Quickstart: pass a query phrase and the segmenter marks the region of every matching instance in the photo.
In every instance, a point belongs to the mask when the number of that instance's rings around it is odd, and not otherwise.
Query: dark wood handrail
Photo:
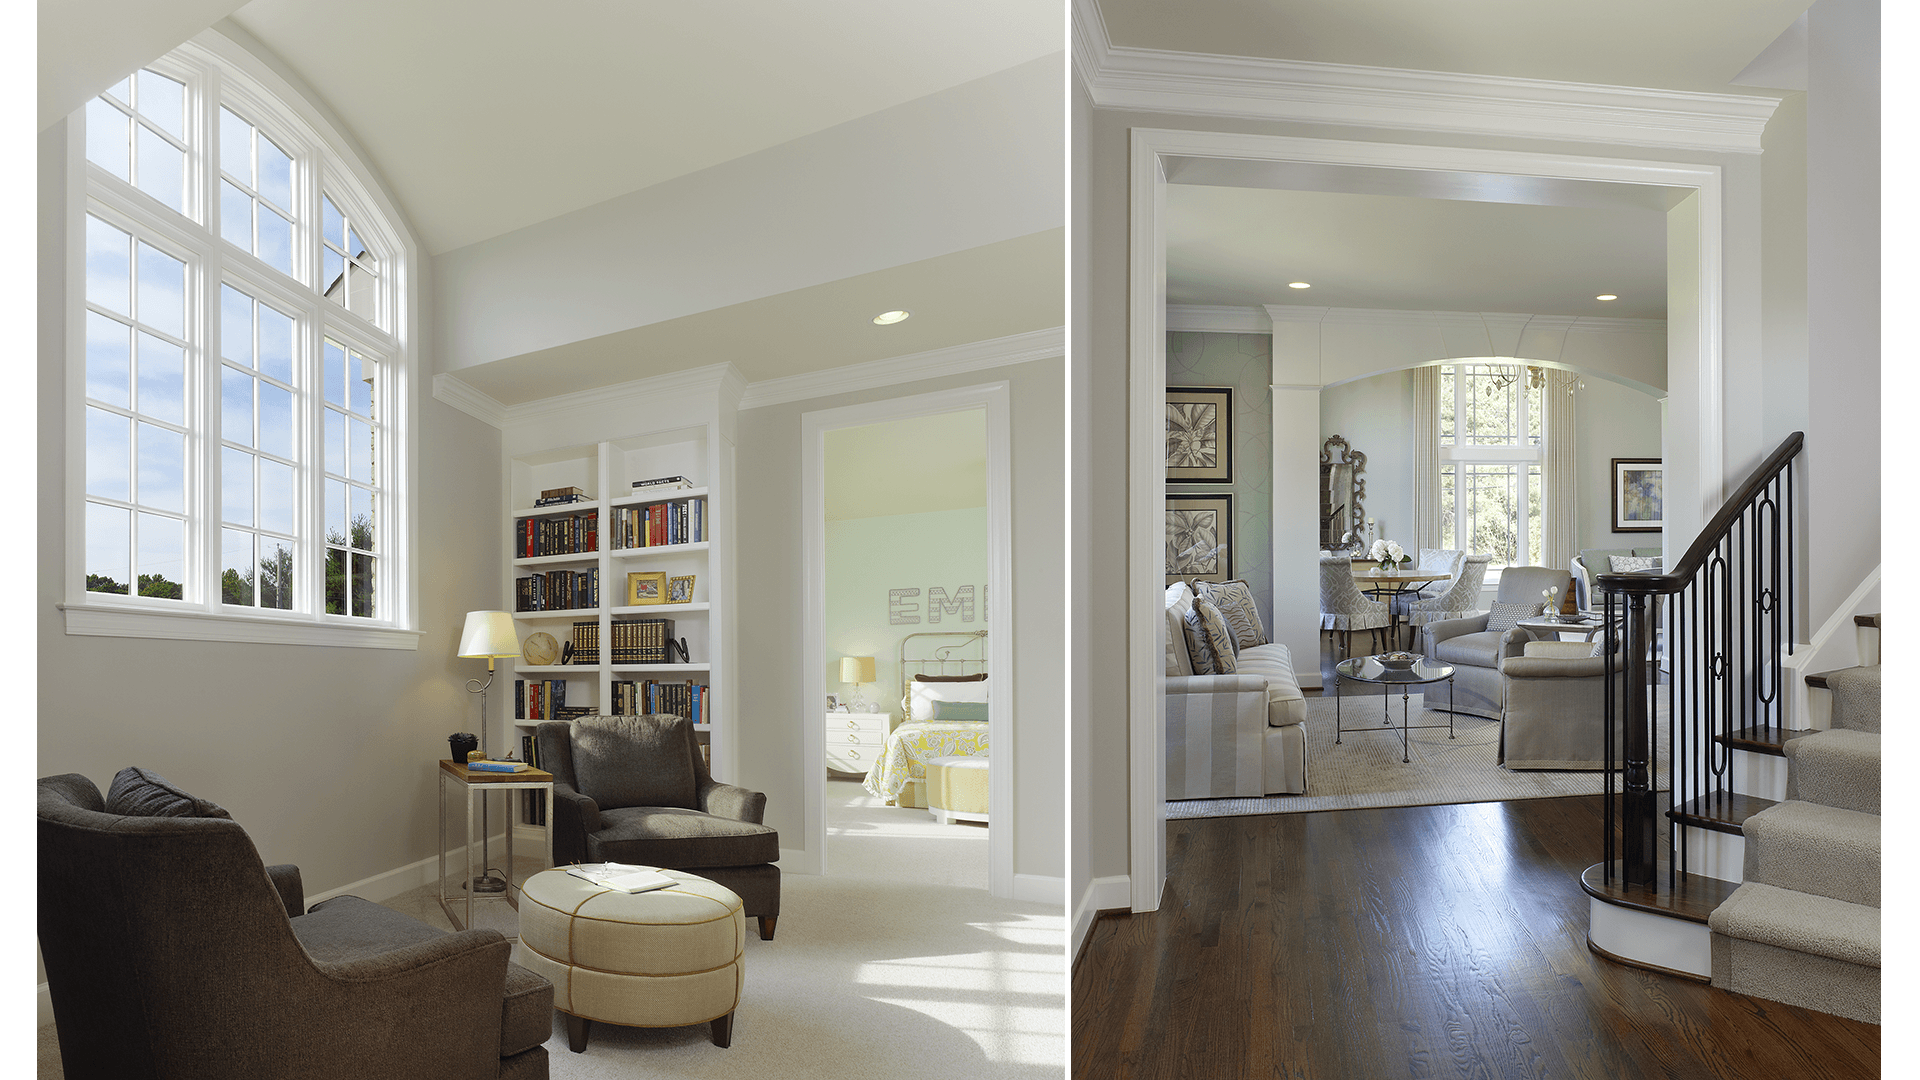
[[[1775,476],[1780,473],[1803,448],[1804,432],[1794,432],[1753,472],[1700,533],[1675,566],[1658,575],[1636,573],[1595,575],[1594,583],[1597,588],[1641,595],[1674,594],[1682,590],[1711,555],[1722,538],[1751,502],[1762,495]]]

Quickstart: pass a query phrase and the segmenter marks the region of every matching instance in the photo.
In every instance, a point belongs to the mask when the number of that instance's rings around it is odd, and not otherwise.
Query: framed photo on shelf
[[[627,605],[632,606],[655,605],[665,603],[667,580],[665,572],[653,571],[651,572],[636,572],[627,574]]]
[[[1613,532],[1661,532],[1664,528],[1663,463],[1660,458],[1611,458],[1612,474],[1611,500]]]
[[[1166,388],[1166,482],[1171,483],[1231,483],[1233,478],[1232,443],[1232,389],[1228,387],[1171,387]]]
[[[693,599],[695,575],[669,577],[667,584],[667,603],[682,604],[691,603]]]
[[[831,713],[843,711],[838,695],[832,694],[827,694],[827,711]]]
[[[1233,496],[1226,494],[1170,494],[1165,497],[1166,521],[1165,584],[1170,585],[1179,580],[1227,581],[1232,579]]]

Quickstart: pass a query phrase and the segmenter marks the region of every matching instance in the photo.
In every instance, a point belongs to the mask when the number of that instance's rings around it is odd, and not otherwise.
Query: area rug
[[[1397,696],[1391,701],[1392,730],[1382,726],[1382,705],[1379,695],[1339,697],[1341,742],[1335,745],[1335,697],[1306,698],[1307,794],[1167,801],[1168,819],[1257,815],[1357,808],[1497,801],[1597,794],[1603,789],[1601,772],[1508,771],[1498,764],[1499,721],[1464,715],[1453,715],[1453,738],[1449,738],[1447,713],[1425,709],[1420,695],[1410,699],[1410,761],[1402,763],[1401,702]],[[1658,775],[1665,776],[1665,753],[1659,759]]]

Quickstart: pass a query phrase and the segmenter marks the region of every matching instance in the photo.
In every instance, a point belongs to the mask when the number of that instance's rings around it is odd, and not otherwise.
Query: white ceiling
[[[1097,0],[1111,43],[1116,46],[1275,59],[1715,93],[1765,93],[1728,84],[1811,5],[1810,0],[1615,0],[1601,4],[1564,0],[1208,0]]]
[[[723,3],[605,0],[534,4],[519,0],[253,0],[231,15],[312,85],[369,153],[408,212],[428,252],[438,254],[791,140],[1061,50],[1063,20],[1054,5],[1030,0],[841,0],[819,5],[777,0],[727,0]]]
[[[826,519],[835,521],[986,506],[986,425],[984,409],[969,410],[826,432]]]
[[[1665,318],[1665,217],[1657,210],[1521,205],[1394,196],[1171,184],[1166,193],[1168,303],[1179,304],[1255,305],[1268,304],[1391,309],[1500,312],[1655,319]],[[1600,293],[1618,294],[1616,302],[1596,301]],[[1310,290],[1289,289],[1294,280],[1310,283]]]

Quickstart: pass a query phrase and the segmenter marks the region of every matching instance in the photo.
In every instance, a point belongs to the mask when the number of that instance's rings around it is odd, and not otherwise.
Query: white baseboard
[[[1013,881],[1013,899],[1064,907],[1066,892],[1065,878],[1059,877],[1015,873]]]
[[[1091,929],[1094,917],[1099,911],[1131,908],[1131,892],[1129,875],[1118,875],[1093,879],[1089,884],[1074,912],[1071,933],[1070,955],[1077,955]]]
[[[374,902],[380,902],[422,886],[434,884],[439,869],[436,855],[412,863],[322,892],[306,894],[305,901],[307,907],[338,896],[353,895]],[[465,858],[460,848],[452,848],[446,854],[449,875],[457,876]],[[505,832],[489,838],[490,851],[504,855]],[[543,850],[544,830],[535,833],[533,842],[540,845],[533,850]],[[522,842],[522,834],[516,831],[516,846]]]

